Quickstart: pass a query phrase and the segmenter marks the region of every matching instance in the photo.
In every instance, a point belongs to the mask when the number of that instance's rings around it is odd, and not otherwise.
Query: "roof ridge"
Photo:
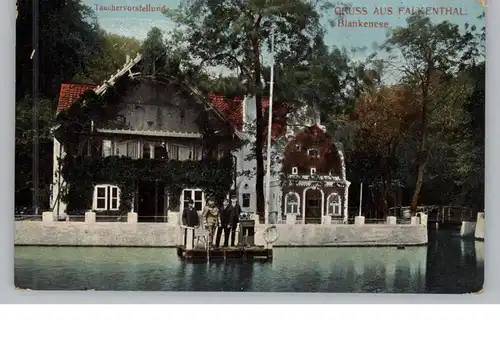
[[[64,85],[69,85],[86,86],[91,86],[95,87],[99,86],[97,84],[87,83],[70,82],[63,82],[62,81],[61,86]]]

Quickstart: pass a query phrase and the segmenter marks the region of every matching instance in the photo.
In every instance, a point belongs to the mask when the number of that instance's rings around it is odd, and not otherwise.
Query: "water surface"
[[[368,248],[275,248],[273,262],[257,263],[234,261],[203,263],[186,263],[177,258],[175,249],[145,248],[15,247],[15,283],[17,287],[44,290],[89,290],[182,291],[243,291],[266,292],[380,292],[403,293],[467,293],[481,290],[484,277],[483,243],[463,240],[446,236],[440,236],[426,247],[414,247],[403,250],[388,247]]]

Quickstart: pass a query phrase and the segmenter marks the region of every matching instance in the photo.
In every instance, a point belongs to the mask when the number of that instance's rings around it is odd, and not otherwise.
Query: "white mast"
[[[272,117],[273,95],[274,67],[274,28],[271,28],[271,65],[270,84],[269,107],[268,125],[267,138],[267,153],[266,162],[267,166],[266,175],[266,183],[265,218],[265,224],[269,226],[269,217],[271,200],[270,197],[270,190],[271,168],[271,148],[272,126]]]
[[[360,192],[359,209],[359,216],[363,215],[362,214],[362,204],[363,186],[363,182],[361,182],[360,187]]]

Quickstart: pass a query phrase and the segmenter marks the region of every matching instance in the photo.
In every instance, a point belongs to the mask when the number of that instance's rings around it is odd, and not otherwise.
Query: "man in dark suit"
[[[200,223],[198,214],[195,208],[194,207],[194,202],[191,200],[189,200],[187,205],[184,209],[182,215],[182,221],[183,225],[190,227],[198,227]]]
[[[239,218],[241,213],[241,208],[238,202],[237,197],[233,195],[231,198],[231,203],[229,207],[229,221],[231,242],[231,246],[235,246],[235,242],[236,230],[239,222]],[[228,236],[226,236],[225,239],[225,245],[227,245]]]
[[[219,247],[222,234],[223,232],[224,234],[224,247],[227,247],[228,245],[230,229],[230,225],[231,207],[228,199],[224,199],[223,206],[220,213],[220,217],[221,221],[217,229],[215,247]]]

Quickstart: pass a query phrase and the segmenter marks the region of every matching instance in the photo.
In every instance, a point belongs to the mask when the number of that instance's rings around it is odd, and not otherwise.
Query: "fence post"
[[[96,213],[92,211],[87,211],[85,214],[85,223],[96,223]]]
[[[54,221],[54,213],[52,211],[42,212],[42,222],[45,223],[50,223]]]
[[[134,212],[128,212],[127,217],[127,223],[131,224],[135,224],[138,223],[138,214]]]
[[[294,225],[296,222],[296,215],[294,214],[286,214],[286,224],[290,224]]]

